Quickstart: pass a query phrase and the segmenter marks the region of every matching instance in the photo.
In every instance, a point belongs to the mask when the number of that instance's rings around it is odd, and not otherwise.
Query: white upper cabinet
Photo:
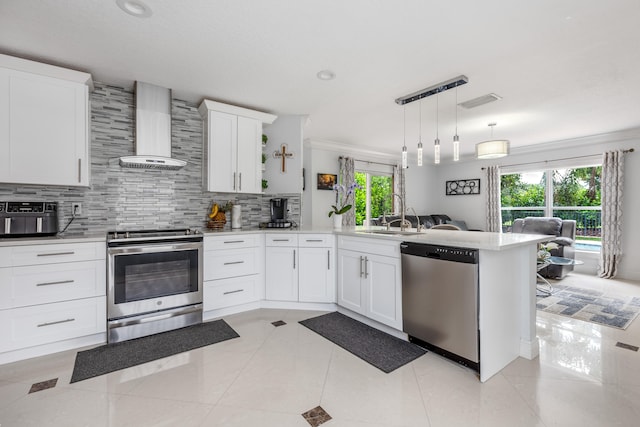
[[[89,136],[90,121],[88,95],[92,82],[89,74],[25,60],[0,54],[0,182],[8,183],[71,186],[89,186],[90,141]]]
[[[204,184],[207,191],[220,192],[247,193],[262,193],[261,181],[262,177],[261,166],[261,145],[262,123],[271,123],[277,118],[273,115],[217,102],[206,100],[199,106],[199,111],[204,121],[204,168],[203,172]]]

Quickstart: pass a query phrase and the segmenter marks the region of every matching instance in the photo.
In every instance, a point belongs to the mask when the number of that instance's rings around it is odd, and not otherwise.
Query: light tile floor
[[[224,318],[242,337],[96,378],[69,385],[76,351],[70,351],[0,366],[0,426],[279,426],[309,426],[302,414],[320,405],[332,418],[322,426],[510,426],[640,426],[640,353],[614,346],[618,341],[640,346],[640,323],[638,319],[625,331],[538,312],[537,330],[540,341],[540,357],[531,361],[519,358],[483,385],[473,372],[430,353],[389,374],[385,374],[298,324],[299,320],[321,314],[317,312],[281,310],[258,310]],[[624,294],[640,295],[640,283],[601,280],[573,273],[562,282]],[[32,384],[58,378],[56,387],[28,394]],[[270,322],[284,320],[287,324],[276,328]]]

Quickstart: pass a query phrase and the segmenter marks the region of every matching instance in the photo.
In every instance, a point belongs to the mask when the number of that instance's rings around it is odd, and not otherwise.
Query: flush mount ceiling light
[[[330,70],[326,69],[322,70],[317,73],[317,77],[318,79],[327,81],[335,79],[336,76],[334,72]]]
[[[116,0],[117,5],[125,12],[133,16],[141,18],[147,18],[152,15],[152,11],[150,7],[140,0]]]
[[[487,141],[481,142],[476,144],[476,155],[478,159],[494,159],[503,157],[509,155],[510,143],[508,140],[493,140],[493,127],[496,126],[496,123],[490,123],[487,125],[491,127],[491,139]]]

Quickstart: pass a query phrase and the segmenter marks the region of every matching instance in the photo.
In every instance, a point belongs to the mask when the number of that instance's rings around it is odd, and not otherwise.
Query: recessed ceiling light
[[[117,5],[125,12],[133,16],[141,18],[146,18],[152,16],[152,11],[149,6],[148,6],[140,0],[116,0]]]
[[[326,69],[327,70],[322,70],[317,73],[317,78],[321,80],[326,80],[324,81],[332,80],[336,77],[335,73],[330,70]]]

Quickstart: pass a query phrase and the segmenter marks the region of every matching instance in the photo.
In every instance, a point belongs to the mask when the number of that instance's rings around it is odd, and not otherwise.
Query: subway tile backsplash
[[[277,195],[213,193],[203,191],[202,180],[202,164],[203,122],[197,110],[197,105],[176,99],[172,100],[172,157],[187,161],[187,165],[179,170],[152,170],[120,168],[119,157],[134,154],[134,136],[135,124],[134,95],[132,90],[96,82],[94,91],[90,94],[91,114],[91,188],[33,186],[8,184],[0,184],[0,200],[15,201],[38,200],[59,202],[60,231],[71,219],[71,202],[81,202],[83,214],[71,223],[65,234],[102,233],[108,230],[177,228],[182,227],[202,227],[206,224],[207,214],[213,201],[223,204],[230,200],[242,206],[242,227],[257,227],[259,223],[269,220],[269,198],[286,196],[289,200],[290,218],[295,222],[300,223],[300,194],[281,194]],[[226,229],[230,229],[230,217],[228,217]]]

